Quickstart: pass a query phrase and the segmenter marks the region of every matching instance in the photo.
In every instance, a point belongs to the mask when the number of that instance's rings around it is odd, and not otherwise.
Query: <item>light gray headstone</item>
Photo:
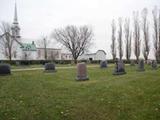
[[[142,58],[140,61],[139,59],[138,66],[138,71],[145,71],[144,66],[144,60]]]

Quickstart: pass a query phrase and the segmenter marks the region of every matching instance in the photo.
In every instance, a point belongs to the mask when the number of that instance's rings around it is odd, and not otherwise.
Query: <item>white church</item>
[[[36,45],[34,41],[33,41],[30,43],[26,43],[23,41],[29,41],[31,40],[24,39],[20,34],[20,30],[21,30],[18,22],[17,7],[15,2],[14,18],[11,29],[12,31],[12,35],[15,39],[16,38],[14,43],[13,46],[14,49],[13,50],[12,60],[45,60],[44,56],[45,50],[44,48],[40,48],[36,47]],[[63,54],[62,49],[48,48],[47,49],[47,59],[50,60],[73,60],[72,54],[68,53],[64,53]],[[99,50],[95,53],[91,54],[84,54],[77,59],[81,60],[104,60],[106,59],[106,55],[105,51],[101,50]],[[0,52],[0,60],[7,60],[7,55],[3,54],[1,50]]]
[[[34,42],[34,41],[31,43],[26,43],[22,42],[24,41],[20,34],[20,30],[21,30],[19,26],[17,12],[17,7],[15,3],[14,19],[11,27],[11,34],[14,39],[15,37],[15,39],[12,46],[12,60],[21,60],[32,59],[36,59],[36,46]],[[2,52],[1,50],[0,55],[0,60],[6,60],[8,57],[7,52],[5,55],[3,50]]]

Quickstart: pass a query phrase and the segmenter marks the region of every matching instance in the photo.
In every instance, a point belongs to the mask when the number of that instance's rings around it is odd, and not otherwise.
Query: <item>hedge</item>
[[[5,60],[0,60],[0,63],[8,63],[12,65],[28,65],[39,64],[43,64],[44,65],[46,63],[53,62],[57,64],[70,64],[73,62],[70,60],[53,60],[55,61],[49,60],[11,60],[13,61]]]
[[[13,61],[5,60],[0,60],[0,63],[8,63],[12,65],[28,65],[39,64],[43,64],[44,65],[46,63],[54,62],[56,64],[74,64],[74,60],[53,60],[55,61],[49,60],[11,60]],[[100,62],[100,60],[89,61],[87,60],[79,60],[76,62],[82,62],[94,64],[99,64]]]
[[[72,64],[75,62],[72,60],[53,60],[55,61],[49,60],[11,60],[13,61],[5,60],[0,60],[0,63],[8,63],[12,65],[28,65],[39,64],[43,64],[44,66],[45,63],[54,62],[56,64]],[[86,60],[80,60],[77,62],[83,62],[93,64],[100,64],[100,60],[94,60],[90,61]],[[114,60],[110,60],[112,59],[106,61],[108,62],[106,63],[110,64],[113,63],[111,64],[115,63]],[[122,61],[126,64],[130,64],[130,61],[124,60]],[[157,61],[157,63],[160,63],[160,61]],[[135,62],[136,64],[136,60],[134,60]]]

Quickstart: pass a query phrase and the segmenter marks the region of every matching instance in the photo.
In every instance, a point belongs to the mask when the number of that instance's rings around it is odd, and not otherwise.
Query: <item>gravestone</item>
[[[138,71],[145,71],[144,66],[144,60],[142,58],[140,61],[139,59],[138,66]]]
[[[100,62],[100,68],[107,68],[107,62],[108,61],[104,60]]]
[[[157,65],[157,61],[155,60],[153,60],[151,65],[152,67],[152,69],[157,69],[158,68]]]
[[[11,68],[9,64],[5,64],[1,63],[0,66],[0,76],[3,75],[10,75],[11,73]]]
[[[125,70],[125,66],[122,60],[120,60],[116,59],[115,64],[115,69],[113,73],[113,75],[119,75],[126,74]]]
[[[54,63],[45,63],[45,72],[56,72],[55,65]]]
[[[77,76],[76,80],[80,81],[89,80],[89,79],[87,75],[87,68],[85,63],[83,61],[82,63],[78,63],[77,66]]]
[[[130,66],[135,66],[135,61],[133,60],[130,61]]]

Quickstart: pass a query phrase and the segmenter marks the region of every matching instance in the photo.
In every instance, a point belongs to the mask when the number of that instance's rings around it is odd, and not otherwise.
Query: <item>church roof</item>
[[[103,50],[99,50],[95,53],[89,53],[85,55],[94,55],[98,53],[100,51],[104,53],[106,56],[106,52]]]
[[[20,48],[24,51],[36,51],[36,45],[32,43],[21,43],[21,47]]]

